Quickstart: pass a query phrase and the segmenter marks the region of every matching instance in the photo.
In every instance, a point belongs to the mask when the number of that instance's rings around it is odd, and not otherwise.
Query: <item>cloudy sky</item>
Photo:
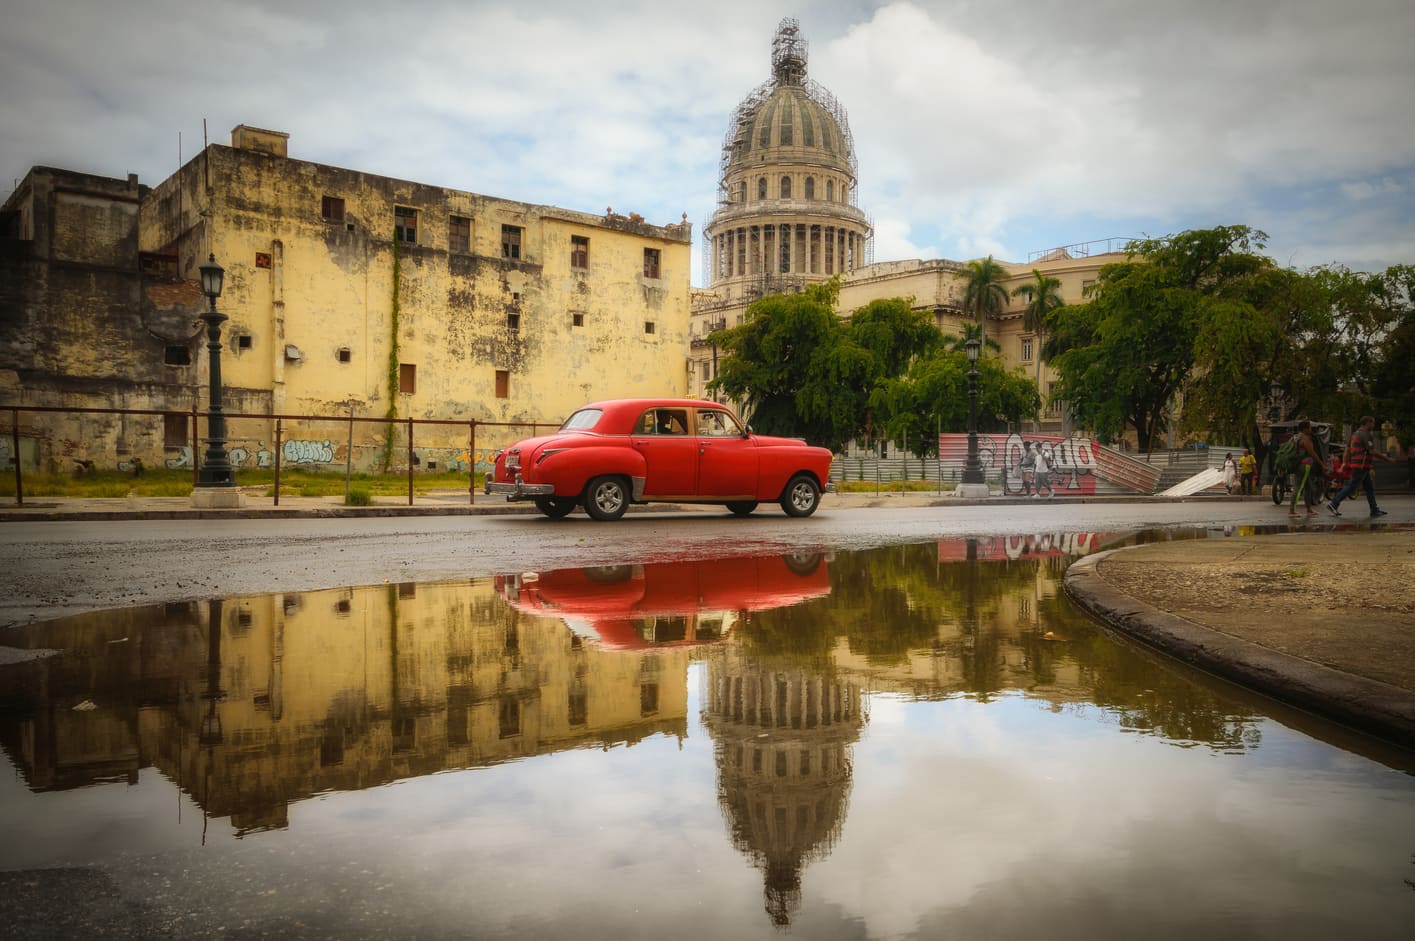
[[[849,112],[860,168],[859,202],[876,224],[876,259],[997,256],[1013,262],[1058,245],[1241,222],[1270,233],[1269,253],[1298,267],[1334,262],[1365,271],[1415,261],[1415,8],[1409,0],[899,0],[715,0],[711,2],[404,0],[394,3],[359,0],[4,0],[0,47],[0,193],[37,164],[158,182],[199,149],[204,134],[223,144],[239,123],[288,131],[293,157],[454,188],[598,213],[608,206],[663,224],[687,215],[699,230],[714,209],[719,152],[733,107],[769,75],[770,40],[781,17],[796,16],[810,45],[809,75],[837,95]]]

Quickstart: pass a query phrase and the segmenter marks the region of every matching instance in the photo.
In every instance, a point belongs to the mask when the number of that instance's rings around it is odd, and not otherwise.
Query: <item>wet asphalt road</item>
[[[1086,503],[1027,505],[832,507],[831,498],[808,520],[789,519],[773,507],[739,520],[714,507],[674,512],[635,512],[616,523],[596,523],[579,514],[554,522],[535,514],[364,519],[6,522],[0,530],[0,628],[89,610],[250,594],[396,582],[438,580],[565,567],[720,555],[855,549],[970,535],[1097,532],[1122,534],[1162,527],[1288,526],[1285,511],[1266,501],[1203,500],[1183,503]],[[1415,497],[1385,499],[1389,523],[1415,522]],[[1338,521],[1324,515],[1296,527],[1318,531],[1365,520],[1349,515]]]

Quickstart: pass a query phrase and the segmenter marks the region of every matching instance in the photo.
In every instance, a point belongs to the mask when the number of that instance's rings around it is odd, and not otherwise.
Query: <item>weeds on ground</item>
[[[22,481],[24,496],[52,496],[76,498],[118,498],[130,495],[142,497],[189,496],[195,483],[191,469],[148,468],[138,478],[117,470],[98,470],[78,475],[73,474],[24,472]],[[346,484],[344,473],[281,469],[281,496],[343,496]],[[350,488],[358,487],[372,495],[407,495],[408,479],[406,473],[375,474],[357,473],[350,477]],[[415,472],[413,479],[414,493],[422,493],[439,490],[467,490],[468,479],[465,473],[439,472]],[[263,487],[265,495],[274,496],[274,475],[272,467],[236,470],[236,486],[241,487]],[[0,473],[0,497],[15,497],[15,476],[11,469]],[[482,486],[479,474],[475,486]]]
[[[905,480],[882,481],[878,483],[868,480],[858,480],[854,481],[841,481],[836,484],[837,493],[858,493],[939,492],[939,484],[935,481]],[[948,492],[954,490],[954,484],[944,483],[942,490]]]

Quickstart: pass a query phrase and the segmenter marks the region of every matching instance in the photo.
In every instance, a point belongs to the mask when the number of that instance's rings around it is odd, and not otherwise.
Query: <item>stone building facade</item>
[[[7,404],[204,411],[208,356],[195,319],[206,303],[197,286],[198,268],[212,255],[225,270],[222,372],[228,413],[382,417],[510,423],[556,423],[586,399],[684,393],[692,229],[687,222],[653,226],[635,215],[596,215],[453,190],[292,159],[285,134],[238,125],[229,146],[212,144],[157,187],[36,167],[5,204],[0,275],[0,392]],[[189,421],[181,416],[25,415],[22,430],[38,465],[62,469],[69,459],[190,462]],[[306,422],[285,429],[285,457],[298,463],[343,465],[349,445],[341,426]],[[474,461],[466,427],[421,429],[415,459],[436,466]],[[236,418],[229,422],[234,464],[271,463],[272,421]],[[381,425],[359,424],[353,444],[354,464],[405,463],[405,447],[389,448]],[[492,428],[477,440],[489,449],[531,428]]]

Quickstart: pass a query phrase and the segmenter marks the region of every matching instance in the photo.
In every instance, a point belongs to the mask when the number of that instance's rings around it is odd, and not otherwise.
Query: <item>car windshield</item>
[[[586,408],[573,413],[562,425],[559,430],[562,432],[588,430],[593,428],[598,422],[602,414],[602,410],[597,408]]]

